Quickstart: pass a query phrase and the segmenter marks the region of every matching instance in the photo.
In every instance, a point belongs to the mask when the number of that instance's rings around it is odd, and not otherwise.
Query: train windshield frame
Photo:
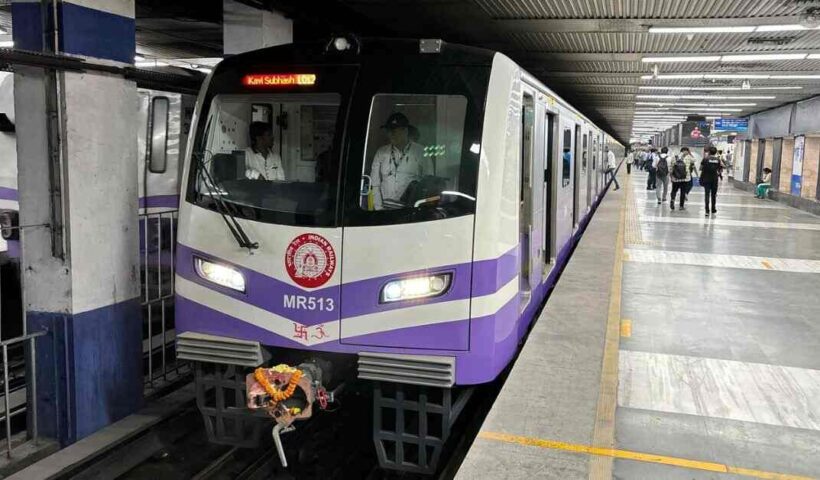
[[[218,211],[220,199],[235,217],[261,222],[293,226],[330,227],[404,224],[475,214],[483,119],[491,64],[443,64],[433,57],[398,57],[363,60],[360,64],[280,65],[233,65],[229,68],[217,68],[202,101],[187,182],[186,200],[200,207]],[[303,102],[338,107],[331,141],[324,135],[323,151],[327,156],[322,163],[313,155],[317,179],[321,169],[325,181],[321,186],[289,171],[293,165],[280,150],[288,135],[274,132],[274,150],[279,154],[286,177],[285,181],[273,175],[272,170],[250,172],[227,161],[227,171],[236,178],[225,183],[224,168],[214,169],[215,160],[224,161],[228,155],[249,157],[248,146],[241,142],[220,144],[216,137],[249,138],[249,124],[258,120],[280,130],[290,128],[301,120],[292,110],[282,117],[282,106],[264,107],[276,102],[255,101],[266,97],[276,100],[295,98]],[[412,127],[423,123],[411,110],[402,110],[413,98],[445,107],[421,115],[440,119],[454,111],[452,120],[421,127],[422,133],[433,144],[420,146],[423,152],[449,169],[447,175],[425,175],[413,179],[413,196],[400,208],[377,209],[368,207],[366,175],[372,166],[374,142],[384,143],[384,113],[404,113]],[[220,121],[220,109],[227,100],[248,99],[242,125]],[[378,109],[379,99],[395,99],[386,108]],[[279,75],[274,72],[295,72],[291,75]],[[442,148],[450,158],[443,159]],[[288,177],[301,181],[294,184]]]

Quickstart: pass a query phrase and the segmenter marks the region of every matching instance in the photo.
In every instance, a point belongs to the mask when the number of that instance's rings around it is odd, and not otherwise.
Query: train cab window
[[[150,173],[162,173],[166,172],[167,156],[168,131],[170,103],[168,97],[154,97],[151,102],[151,115],[150,134],[149,139],[150,143],[148,151],[149,157],[148,165]]]
[[[563,128],[562,145],[562,187],[566,187],[570,184],[570,180],[572,160],[572,130],[569,128]]]
[[[340,129],[339,115],[340,95],[333,93],[289,94],[221,95],[216,97],[210,110],[209,125],[202,145],[196,187],[198,205],[216,208],[213,197],[219,195],[222,200],[234,207],[239,216],[265,222],[295,225],[331,225],[335,220],[339,159],[333,148]]]
[[[362,173],[359,206],[364,211],[415,210],[441,207],[446,216],[446,203],[475,202],[472,190],[465,192],[460,182],[465,169],[462,163],[467,99],[460,95],[417,95],[377,94],[372,100]]]

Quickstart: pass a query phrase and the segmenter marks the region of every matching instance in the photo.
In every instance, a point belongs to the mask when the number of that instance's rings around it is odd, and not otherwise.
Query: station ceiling
[[[241,0],[262,9],[276,9],[294,19],[296,40],[347,32],[369,35],[437,38],[499,50],[510,56],[589,117],[624,142],[682,114],[745,115],[820,94],[820,0],[499,0],[263,0]],[[149,58],[219,57],[222,52],[222,0],[136,0],[138,53]],[[8,1],[0,0],[0,29],[9,30]]]

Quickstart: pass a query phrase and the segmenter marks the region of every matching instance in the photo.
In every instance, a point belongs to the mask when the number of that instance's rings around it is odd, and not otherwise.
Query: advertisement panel
[[[797,136],[795,139],[793,154],[793,161],[791,181],[791,194],[798,197],[801,195],[802,183],[803,160],[805,145],[805,136]]]
[[[688,121],[682,123],[682,137],[680,142],[682,146],[697,147],[701,147],[709,144],[710,127],[709,123],[705,121]]]

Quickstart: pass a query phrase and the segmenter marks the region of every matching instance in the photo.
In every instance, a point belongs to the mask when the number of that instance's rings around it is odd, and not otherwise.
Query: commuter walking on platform
[[[656,197],[659,205],[663,202],[665,202],[668,193],[669,183],[670,159],[667,147],[663,147],[660,154],[656,158],[653,163],[653,169],[655,173],[656,187],[658,182],[661,184],[662,188],[656,188]]]
[[[654,190],[656,187],[656,173],[654,167],[655,162],[658,157],[657,150],[653,148],[650,151],[648,155],[645,163],[646,167],[645,167],[648,172],[647,183],[647,190]]]
[[[634,158],[634,152],[630,150],[626,153],[625,159],[625,163],[627,167],[627,175],[631,174],[631,171]]]
[[[675,210],[675,200],[677,192],[680,191],[680,210],[685,210],[685,202],[692,183],[692,172],[696,171],[693,158],[687,147],[683,147],[679,156],[676,156],[672,165],[670,172],[672,187],[670,201],[670,209]]]
[[[761,182],[757,184],[756,189],[756,198],[765,199],[769,189],[771,188],[771,176],[772,170],[767,167],[763,169],[763,175],[761,179]]]
[[[605,174],[610,174],[615,185],[614,192],[620,189],[616,176],[616,158],[614,152],[610,149],[607,154],[607,165]]]
[[[688,196],[692,189],[694,184],[694,179],[699,175],[696,164],[696,160],[694,156],[688,147],[682,147],[680,151],[680,156],[684,158],[684,161],[690,165],[689,170],[689,178],[688,182],[684,185],[684,192],[688,201]]]
[[[721,175],[722,165],[720,160],[717,156],[717,149],[714,147],[709,147],[707,156],[701,161],[700,176],[700,184],[704,187],[705,203],[705,216],[710,216],[710,212],[713,216],[717,213],[716,206],[716,200],[719,176]],[[710,205],[710,198],[711,200],[711,208]]]

